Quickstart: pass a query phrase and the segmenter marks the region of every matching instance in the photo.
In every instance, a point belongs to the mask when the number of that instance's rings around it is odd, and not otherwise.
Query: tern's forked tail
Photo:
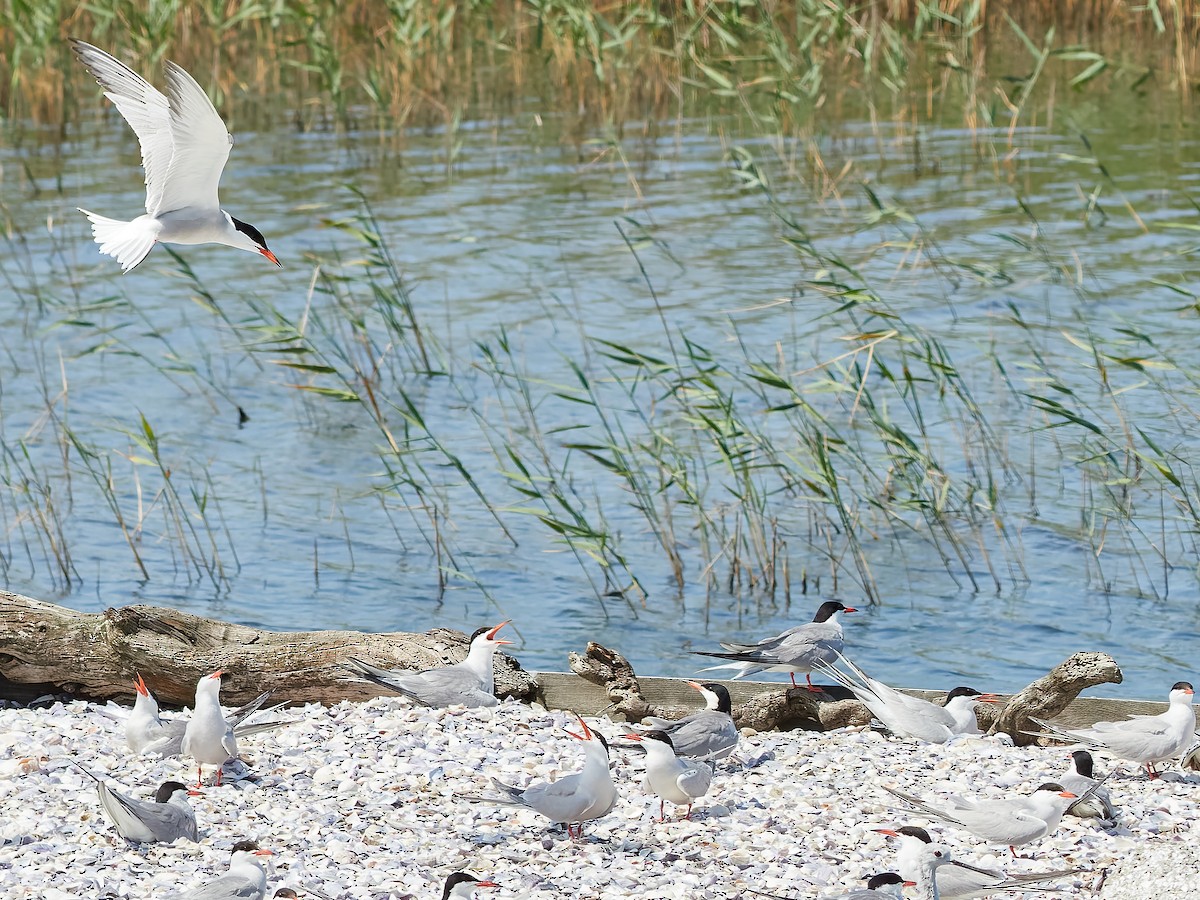
[[[102,254],[111,256],[119,262],[125,273],[139,264],[150,252],[156,241],[158,229],[155,223],[146,216],[130,221],[117,220],[102,216],[81,208],[80,211],[90,220],[94,238]]]

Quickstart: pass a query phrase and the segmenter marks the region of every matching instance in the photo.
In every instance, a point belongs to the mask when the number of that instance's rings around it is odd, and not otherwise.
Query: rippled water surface
[[[241,131],[221,188],[226,209],[260,228],[285,267],[279,272],[252,255],[214,247],[179,248],[195,282],[160,248],[128,276],[96,252],[76,205],[121,218],[140,212],[140,176],[132,136],[114,116],[82,122],[60,144],[28,134],[3,146],[3,200],[11,220],[0,321],[0,409],[4,450],[2,571],[10,589],[88,610],[143,601],[276,629],[420,630],[443,624],[467,629],[511,616],[520,635],[514,651],[528,668],[566,669],[566,652],[596,640],[624,651],[642,674],[689,674],[696,666],[688,651],[729,637],[765,636],[809,618],[823,594],[863,607],[845,620],[848,647],[871,673],[897,684],[1015,690],[1077,649],[1108,650],[1124,667],[1127,685],[1103,693],[1160,698],[1170,682],[1194,673],[1198,617],[1192,529],[1167,486],[1157,512],[1105,537],[1079,496],[1122,488],[1082,479],[1069,433],[1056,455],[1054,430],[1015,413],[1014,395],[1074,391],[1098,408],[1109,408],[1085,335],[1107,339],[1106,352],[1165,363],[1151,369],[1112,362],[1113,392],[1137,391],[1135,426],[1173,457],[1188,486],[1194,457],[1195,277],[1197,142],[1187,126],[1162,126],[1134,97],[1119,114],[1090,108],[1008,133],[839,121],[808,141],[786,142],[710,120],[687,120],[570,140],[551,115],[469,122],[454,133],[415,132],[393,151],[374,136]],[[807,544],[808,513],[798,498],[778,522],[789,549],[790,595],[706,589],[695,552],[681,593],[650,530],[619,483],[582,458],[571,470],[575,495],[603,515],[648,597],[598,599],[603,576],[524,509],[535,504],[513,489],[498,433],[529,434],[522,412],[494,392],[483,358],[502,344],[542,383],[535,402],[541,434],[556,457],[589,413],[561,395],[579,386],[572,364],[603,381],[597,338],[665,355],[682,334],[728,362],[778,359],[795,372],[844,354],[853,328],[812,285],[828,276],[789,243],[779,212],[802,224],[810,239],[863,272],[893,309],[946,347],[1023,480],[1019,509],[1010,500],[967,561],[919,528],[860,533],[881,603],[868,604],[847,560],[835,589],[828,560]],[[317,264],[353,278],[364,248],[353,232],[332,226],[363,213],[352,187],[366,197],[446,376],[402,378],[416,409],[496,510],[494,516],[444,456],[419,457],[451,514],[436,524],[455,554],[440,592],[433,527],[392,465],[383,434],[360,407],[296,389],[309,378],[281,365],[268,340],[273,313],[293,324],[321,314],[329,295],[312,290]],[[145,566],[143,577],[101,486],[107,476]],[[1027,347],[1036,347],[1075,381],[1044,385]],[[768,176],[773,198],[738,177],[750,159]],[[169,479],[150,463],[143,422],[153,430]],[[676,539],[694,551],[700,539],[683,518]],[[929,422],[934,439],[951,440],[956,422]],[[209,553],[210,567],[190,565],[183,544]],[[952,477],[989,462],[960,457]],[[628,409],[612,406],[612,419],[637,429]],[[90,474],[71,439],[94,452]],[[761,425],[787,447],[781,422]],[[161,492],[177,491],[179,517]],[[816,177],[814,151],[832,179]],[[374,353],[402,359],[385,341]]]

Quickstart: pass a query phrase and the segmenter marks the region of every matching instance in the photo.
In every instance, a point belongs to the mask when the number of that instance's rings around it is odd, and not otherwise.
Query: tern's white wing
[[[170,102],[170,131],[173,143],[173,150],[165,177],[162,181],[149,186],[147,211],[151,214],[185,208],[219,209],[218,184],[232,145],[232,138],[207,95],[192,77],[178,65],[168,61],[164,65]],[[150,209],[150,199],[157,191],[159,203],[155,209]]]

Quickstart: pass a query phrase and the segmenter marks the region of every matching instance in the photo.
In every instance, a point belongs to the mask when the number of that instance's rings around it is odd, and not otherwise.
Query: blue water
[[[964,537],[965,565],[915,515],[874,513],[857,532],[881,602],[868,604],[843,546],[836,588],[822,539],[811,542],[812,497],[772,496],[788,546],[792,596],[705,588],[701,540],[686,514],[676,521],[688,579],[681,592],[656,541],[619,482],[580,458],[567,468],[578,501],[605,519],[648,597],[597,599],[604,576],[522,508],[536,507],[505,479],[504,439],[531,451],[533,430],[511,394],[496,390],[480,348],[507,341],[534,390],[538,432],[556,461],[595,418],[558,394],[576,389],[572,361],[591,375],[612,419],[636,434],[639,423],[596,351],[598,338],[666,356],[663,317],[677,343],[683,332],[734,368],[777,359],[794,375],[844,355],[854,323],[812,286],[829,275],[793,248],[764,194],[735,180],[726,145],[707,121],[684,121],[678,134],[624,140],[620,157],[599,143],[577,147],[528,116],[461,129],[454,164],[447,167],[445,134],[411,133],[400,151],[382,151],[373,136],[241,131],[221,188],[225,208],[260,228],[285,269],[224,247],[179,248],[197,283],[160,249],[128,276],[98,254],[76,205],[117,217],[140,213],[140,171],[131,135],[114,116],[81,122],[59,147],[29,137],[0,149],[11,235],[0,267],[9,286],[0,309],[0,517],[0,574],[9,589],[87,610],[146,602],[274,629],[422,630],[515,620],[516,654],[527,668],[566,670],[566,654],[593,639],[626,653],[641,674],[687,675],[697,667],[689,652],[731,637],[763,637],[807,619],[826,595],[861,608],[845,620],[848,652],[874,675],[901,685],[1014,691],[1078,649],[1109,651],[1124,668],[1126,683],[1096,693],[1160,699],[1174,680],[1191,677],[1199,624],[1193,523],[1177,499],[1192,492],[1196,307],[1156,281],[1194,290],[1192,223],[1196,145],[1190,133],[1173,142],[1174,156],[1119,116],[1086,123],[1113,181],[1100,180],[1070,129],[1020,129],[1010,162],[1007,133],[885,126],[881,143],[864,122],[840,122],[815,143],[831,172],[850,162],[850,177],[827,191],[804,163],[804,141],[778,154],[774,141],[748,135],[736,141],[766,169],[778,204],[826,253],[848,259],[896,312],[947,347],[1011,464],[999,511],[979,502],[979,538]],[[405,390],[498,512],[494,515],[418,433],[412,456],[450,519],[437,522],[452,556],[441,593],[431,520],[398,477],[383,434],[361,408],[296,389],[310,379],[277,363],[291,358],[267,342],[275,313],[381,366],[385,402]],[[335,225],[362,212],[350,184],[367,196],[446,378],[425,379],[378,326],[371,347],[349,338],[318,275],[348,275],[345,293],[372,322],[361,242]],[[1178,489],[1129,462],[1132,517],[1089,515],[1119,502],[1125,486],[1094,475],[1086,430],[1052,429],[1019,398],[1023,391],[1049,395],[1139,427],[1173,457],[1185,484]],[[968,422],[931,421],[930,438],[956,483],[990,463],[958,448],[972,441]],[[1110,361],[1108,395],[1085,344],[1100,338],[1108,356],[1147,356],[1163,365],[1142,370]],[[833,375],[823,387],[812,377],[812,403],[845,419],[853,400]],[[795,436],[741,388],[746,413],[788,453]],[[143,577],[94,473],[106,473],[148,574]],[[157,436],[167,479],[142,444],[142,416]],[[632,239],[659,300],[657,308],[617,225]],[[876,216],[861,182],[904,215]],[[728,473],[708,469],[715,517]],[[72,434],[94,453],[91,474],[66,435]],[[1086,194],[1100,184],[1100,212],[1088,212]],[[1040,234],[1016,205],[1018,195],[1036,213]],[[403,439],[404,420],[391,410],[388,427]],[[935,420],[943,409],[931,396],[922,405]],[[911,164],[919,140],[925,169]]]

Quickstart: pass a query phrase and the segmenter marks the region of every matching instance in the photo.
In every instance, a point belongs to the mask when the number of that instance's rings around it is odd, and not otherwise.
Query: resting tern
[[[1083,818],[1093,818],[1103,820],[1111,824],[1115,820],[1116,814],[1108,788],[1094,777],[1094,761],[1091,754],[1085,750],[1077,750],[1070,753],[1067,772],[1060,776],[1058,780],[1066,789],[1081,796],[1087,793],[1087,797],[1077,801],[1067,810],[1067,814]]]
[[[216,784],[220,786],[223,763],[238,756],[236,737],[233,727],[226,719],[219,703],[220,680],[223,672],[219,670],[200,679],[197,684],[193,713],[186,726],[181,745],[182,755],[192,757],[198,765],[197,789],[202,786],[203,765],[213,765],[217,767]]]
[[[923,846],[915,860],[915,869],[912,873],[912,880],[916,888],[916,893],[919,900],[940,900],[937,873],[949,866],[979,873],[985,873],[985,870],[977,869],[973,866],[954,860],[948,848],[938,844],[930,843]]]
[[[111,788],[108,783],[71,759],[74,765],[95,781],[102,810],[121,836],[131,842],[171,842],[181,837],[197,843],[198,833],[195,813],[188,801],[188,796],[199,796],[199,792],[191,791],[184,785],[175,781],[164,782],[157,791],[153,802],[135,799]]]
[[[660,799],[660,821],[665,821],[665,801],[678,805],[687,805],[686,819],[690,819],[694,801],[705,795],[711,784],[713,769],[711,763],[681,759],[676,755],[671,738],[663,731],[653,730],[647,732],[626,734],[626,738],[639,742],[646,751],[646,769],[645,786]]]
[[[915,886],[915,882],[907,881],[894,871],[870,876],[867,880],[866,887],[852,890],[847,893],[820,897],[815,900],[902,900],[902,887],[907,886]],[[799,900],[799,899],[752,889],[746,889],[754,894],[778,900]]]
[[[1194,741],[1196,722],[1193,706],[1194,692],[1191,683],[1181,681],[1174,684],[1169,694],[1169,708],[1159,715],[1134,715],[1123,721],[1102,721],[1084,729],[1066,729],[1036,718],[1032,720],[1047,731],[1040,733],[1029,733],[1045,737],[1078,742],[1094,749],[1103,749],[1120,758],[1146,766],[1150,779],[1158,778],[1154,763],[1170,760],[1185,753]]]
[[[139,674],[135,680],[136,697],[133,710],[125,722],[126,743],[135,753],[157,753],[165,757],[174,757],[180,754],[187,723],[184,719],[163,720],[156,700]],[[268,691],[261,694],[249,703],[231,713],[227,719],[235,734],[239,738],[282,727],[294,720],[274,720],[254,722],[247,721],[251,716],[256,714],[272,693]],[[281,708],[283,703],[260,712],[269,713]]]
[[[445,881],[441,900],[469,900],[473,898],[475,889],[480,888],[499,887],[497,883],[487,880],[479,879],[468,873],[459,871],[448,876]]]
[[[234,844],[228,873],[210,882],[179,894],[171,895],[170,900],[263,900],[266,889],[266,875],[260,858],[273,855],[272,851],[260,848],[255,841],[244,840]]]
[[[1052,889],[1039,887],[1037,883],[1068,876],[1075,873],[1077,869],[1013,876],[997,871],[957,865],[941,868],[936,872],[935,879],[941,900],[966,900],[999,892]],[[919,871],[921,860],[932,840],[927,830],[916,826],[904,826],[897,829],[875,829],[875,831],[899,839],[900,844],[897,856],[897,868],[904,878],[915,880]]]
[[[355,658],[349,658],[344,665],[368,680],[431,707],[445,707],[456,705],[471,707],[487,707],[499,705],[494,693],[493,657],[499,646],[513,643],[496,637],[497,632],[509,622],[505,621],[491,628],[480,628],[472,635],[468,654],[464,662],[422,671],[381,669]]]
[[[997,702],[995,695],[982,693],[970,687],[956,687],[947,695],[946,706],[940,706],[923,699],[905,694],[869,676],[853,662],[839,653],[838,658],[853,674],[853,678],[831,664],[818,663],[816,667],[819,672],[833,679],[852,692],[887,729],[896,735],[934,743],[944,743],[954,737],[962,735],[976,735],[980,733],[975,715],[976,703]]]
[[[739,733],[731,713],[732,707],[729,691],[722,685],[714,682],[704,683],[689,681],[688,685],[699,692],[706,700],[706,708],[677,720],[672,720],[649,716],[642,722],[656,730],[666,733],[670,740],[676,755],[695,759],[716,760],[725,759],[736,749]]]
[[[185,70],[170,61],[163,63],[168,87],[166,96],[127,66],[94,45],[72,38],[69,43],[81,63],[89,70],[135,133],[140,144],[147,191],[146,214],[131,221],[115,220],[81,209],[89,220],[101,253],[114,257],[126,273],[140,263],[157,242],[181,244],[217,243],[259,254],[280,267],[258,229],[229,215],[219,207],[218,186],[233,140],[205,92]]]
[[[593,732],[583,720],[579,718],[583,734],[567,731],[569,735],[584,742],[586,758],[582,770],[552,782],[538,782],[523,788],[511,786],[492,778],[492,787],[503,793],[503,797],[479,797],[469,798],[500,805],[529,808],[556,823],[567,824],[568,837],[582,837],[583,823],[607,815],[615,805],[618,795],[610,773],[608,743],[599,732]]]
[[[854,613],[856,609],[835,601],[825,601],[818,609],[812,621],[789,629],[773,637],[754,643],[722,642],[721,646],[728,652],[692,651],[697,654],[732,661],[699,670],[737,669],[734,679],[765,671],[790,672],[793,686],[796,686],[795,673],[805,673],[809,691],[819,691],[812,684],[810,675],[815,665],[821,662],[831,663],[844,647],[842,627],[837,617],[839,613]]]
[[[948,797],[953,807],[950,811],[937,808],[913,796],[884,785],[885,790],[918,808],[929,816],[957,825],[987,843],[1009,846],[1011,854],[1016,857],[1015,847],[1043,838],[1054,831],[1066,810],[1078,797],[1055,782],[1040,785],[1031,795],[1002,799],[970,800],[955,796]]]

